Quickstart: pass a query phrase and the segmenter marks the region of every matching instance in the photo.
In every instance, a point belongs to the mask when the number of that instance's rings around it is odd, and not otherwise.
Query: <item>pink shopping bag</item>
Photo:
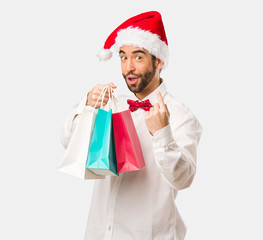
[[[113,113],[112,116],[113,125],[114,133],[115,146],[117,162],[117,173],[140,170],[145,166],[145,163],[138,136],[131,116],[130,110],[125,110],[127,111],[122,111],[117,113]]]

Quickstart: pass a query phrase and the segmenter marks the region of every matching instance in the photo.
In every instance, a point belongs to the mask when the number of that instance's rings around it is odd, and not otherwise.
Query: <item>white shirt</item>
[[[158,131],[152,136],[147,129],[144,118],[145,110],[139,109],[131,113],[138,135],[140,141],[145,162],[145,167],[139,171],[127,172],[122,173],[117,176],[108,176],[104,179],[95,180],[92,198],[86,231],[85,240],[183,240],[186,233],[186,228],[176,207],[175,202],[178,190],[186,188],[190,186],[194,178],[196,172],[197,146],[202,132],[202,128],[198,121],[191,111],[183,104],[168,93],[163,81],[158,88],[144,99],[149,99],[153,106],[157,102],[156,91],[160,91],[169,110],[170,114],[169,125]],[[61,140],[66,148],[74,129],[77,119],[72,123],[73,115],[80,114],[85,105],[86,99],[83,99],[82,103],[73,111],[66,122],[63,134]],[[119,96],[122,105],[128,109],[127,99],[138,100],[135,95],[127,97],[123,96]]]

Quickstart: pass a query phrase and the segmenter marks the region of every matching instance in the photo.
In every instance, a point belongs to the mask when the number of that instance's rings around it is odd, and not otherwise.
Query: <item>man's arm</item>
[[[145,114],[145,119],[148,130],[153,135],[152,139],[155,158],[157,164],[160,169],[163,176],[170,186],[178,190],[186,188],[190,186],[194,178],[196,171],[197,148],[202,132],[202,128],[198,121],[190,111],[185,113],[180,120],[173,124],[169,124],[170,114],[166,105],[165,105],[161,94],[157,93],[158,101],[151,110]]]
[[[158,165],[161,171],[163,176],[172,187],[178,190],[186,188],[190,186],[194,178],[196,171],[197,148],[200,138],[202,132],[202,128],[197,119],[190,113],[186,113],[178,124],[174,128],[169,124],[164,128],[156,132],[152,139],[155,158]]]

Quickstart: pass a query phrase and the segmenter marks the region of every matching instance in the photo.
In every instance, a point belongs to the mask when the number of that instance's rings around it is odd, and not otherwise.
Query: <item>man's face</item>
[[[121,60],[121,64],[122,74],[130,91],[134,93],[139,93],[145,89],[149,84],[155,76],[156,70],[155,64],[151,54],[144,49],[138,47],[128,46],[122,46],[119,53]]]

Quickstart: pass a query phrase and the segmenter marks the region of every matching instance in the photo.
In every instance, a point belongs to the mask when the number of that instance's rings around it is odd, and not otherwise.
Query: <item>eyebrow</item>
[[[137,51],[133,51],[132,54],[141,53],[145,54],[146,56],[146,54],[144,51],[140,50],[135,50]],[[125,54],[125,53],[122,49],[121,51],[120,49],[119,54]]]
[[[135,50],[137,51],[133,51],[132,54],[141,53],[145,54],[146,56],[146,53],[144,51],[140,50]]]

